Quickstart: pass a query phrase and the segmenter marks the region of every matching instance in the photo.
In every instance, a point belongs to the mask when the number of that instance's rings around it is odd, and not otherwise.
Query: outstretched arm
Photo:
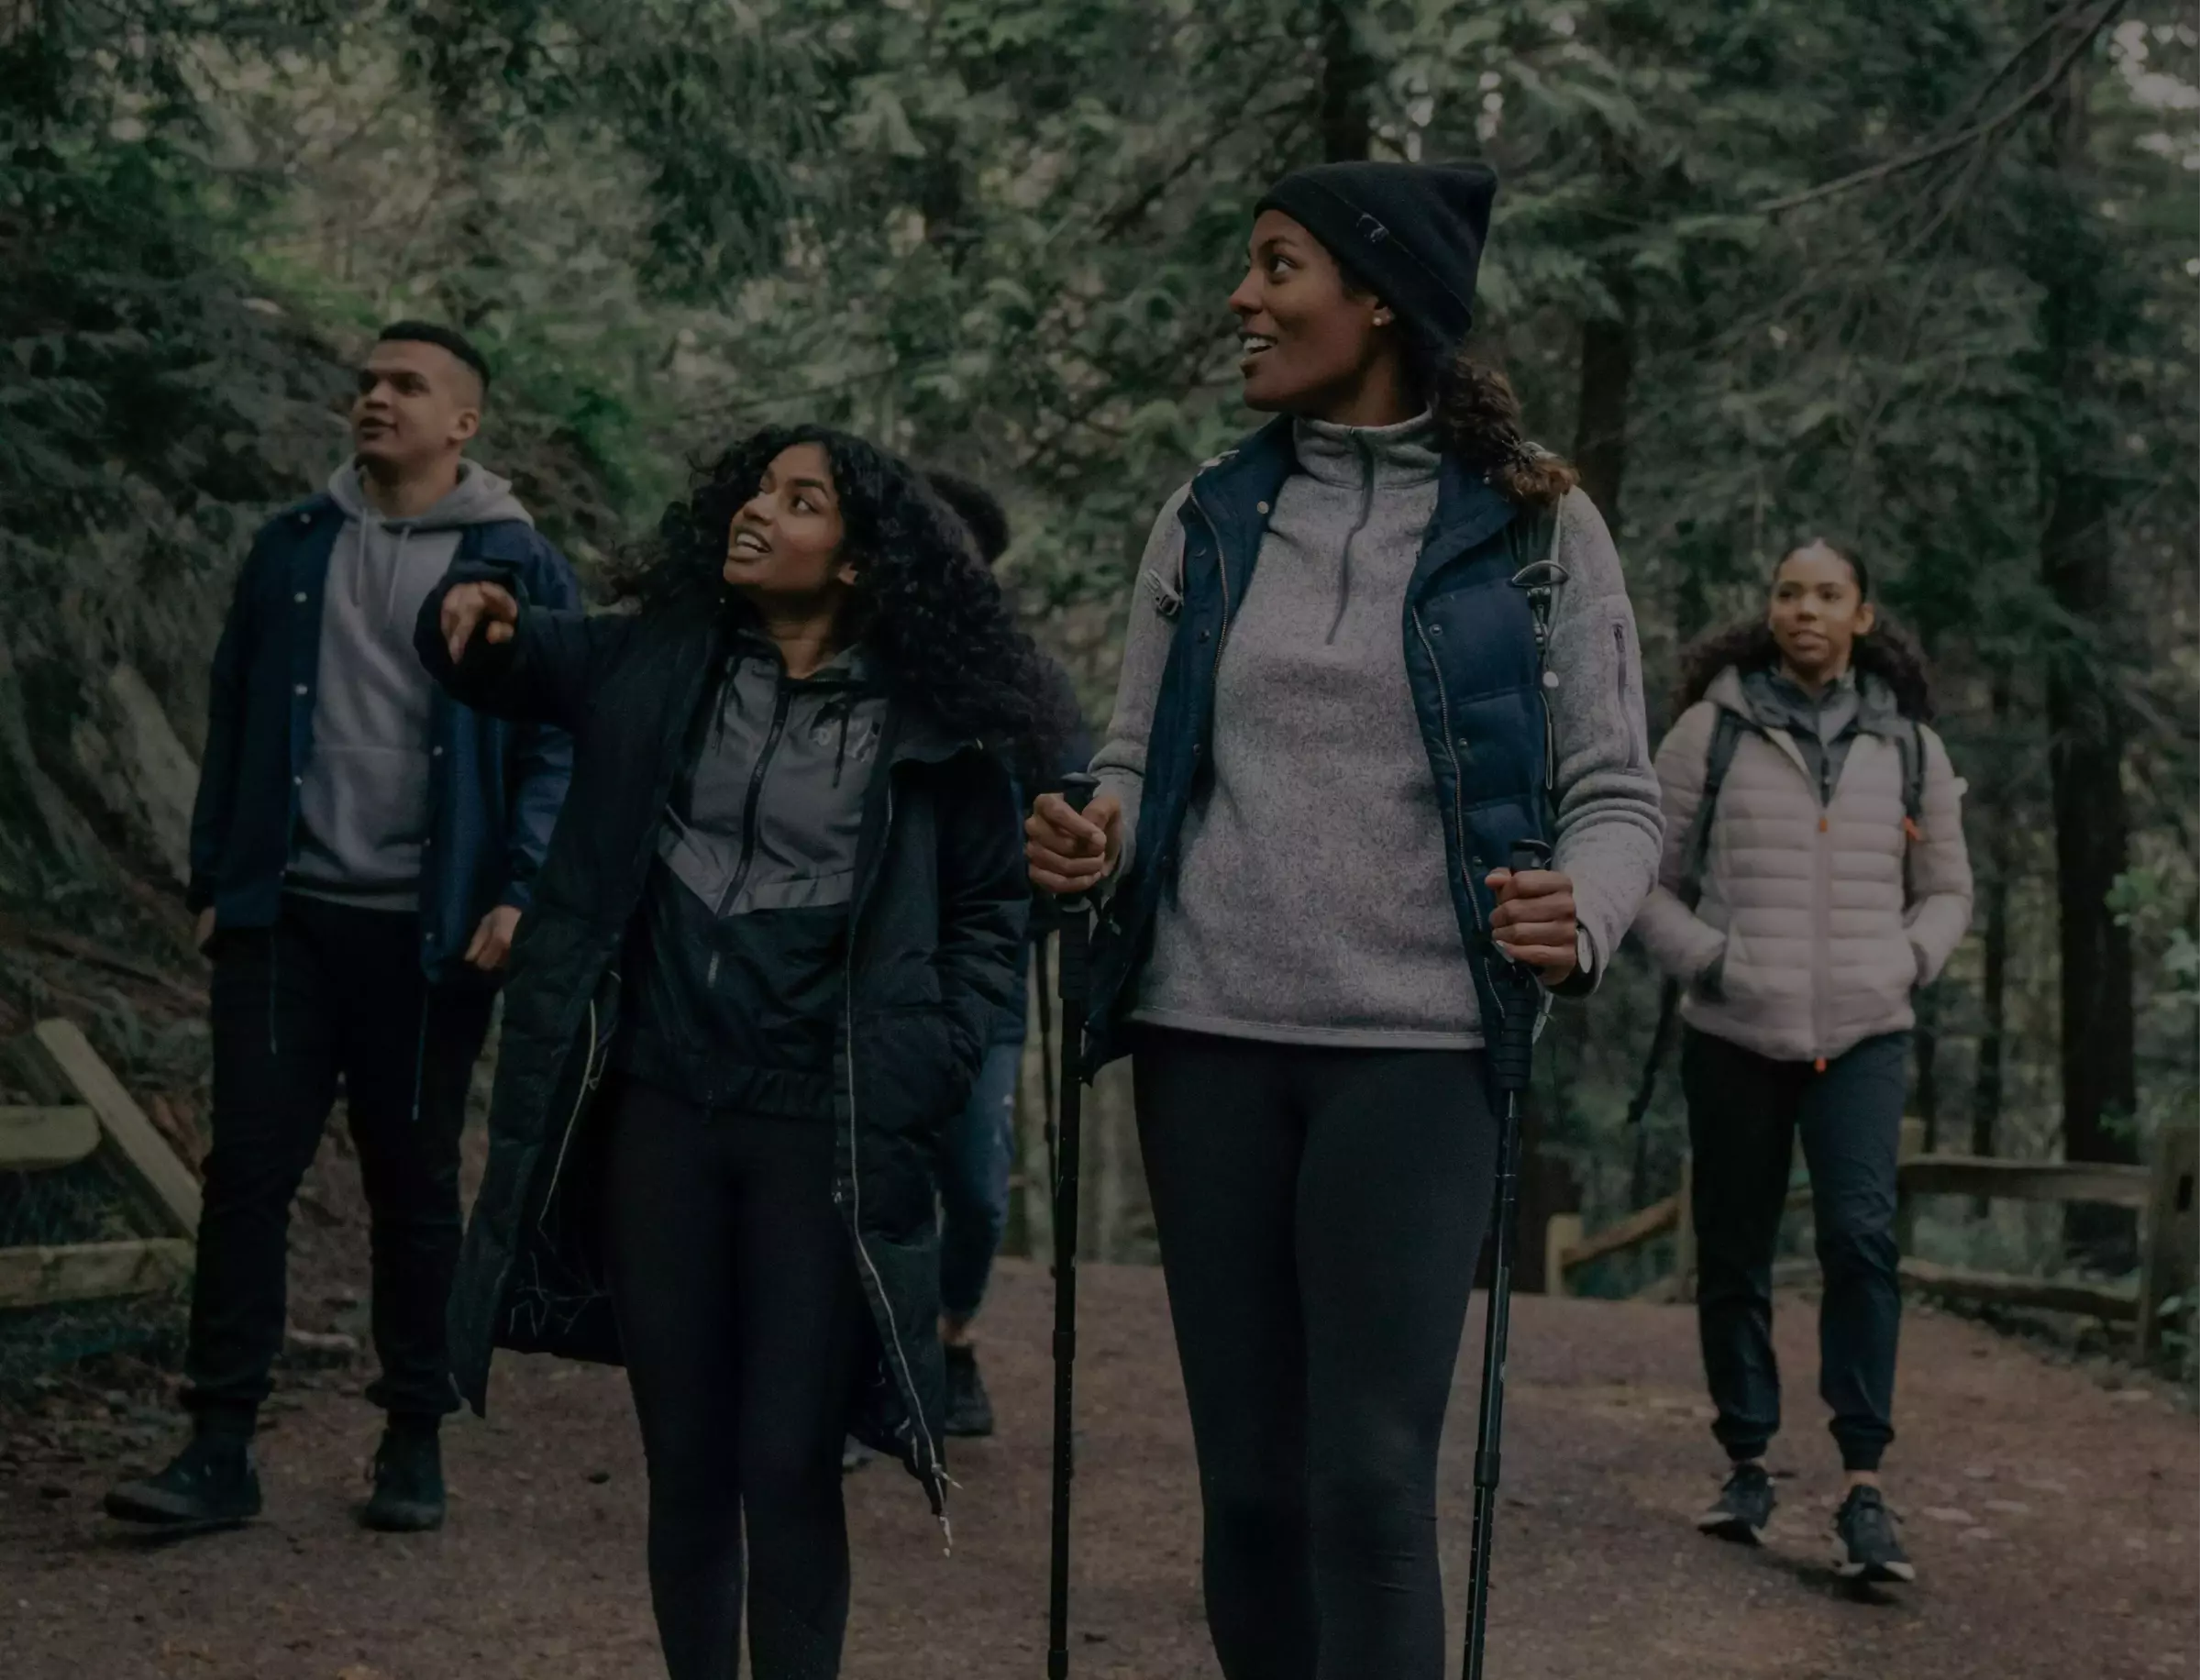
[[[477,711],[512,722],[547,724],[570,732],[578,726],[606,657],[631,630],[633,618],[530,604],[510,570],[474,563],[457,564],[424,602],[415,626],[415,647],[427,671],[455,699]]]

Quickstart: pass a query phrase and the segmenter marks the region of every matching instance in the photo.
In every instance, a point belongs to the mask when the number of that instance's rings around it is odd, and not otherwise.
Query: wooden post
[[[2195,1194],[2200,1179],[2200,1130],[2187,1123],[2164,1127],[2157,1136],[2152,1193],[2147,1213],[2136,1335],[2137,1350],[2142,1357],[2154,1352],[2162,1331],[2161,1308],[2181,1296],[2188,1302],[2200,1281],[2200,1197]]]
[[[1549,1218],[1544,1229],[1542,1294],[1564,1295],[1567,1293],[1564,1256],[1566,1250],[1578,1244],[1584,1237],[1584,1221],[1579,1213],[1555,1213]]]
[[[1696,1297],[1697,1248],[1692,1209],[1693,1177],[1693,1158],[1691,1153],[1683,1155],[1680,1185],[1676,1196],[1676,1233],[1673,1299],[1683,1305],[1693,1303]]]

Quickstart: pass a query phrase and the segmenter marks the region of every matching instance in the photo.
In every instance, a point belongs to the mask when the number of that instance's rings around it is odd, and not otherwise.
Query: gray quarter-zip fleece
[[[1219,1035],[1352,1047],[1476,1047],[1482,1043],[1479,1012],[1450,888],[1432,773],[1404,664],[1404,601],[1438,497],[1438,459],[1426,418],[1387,428],[1351,428],[1299,421],[1293,437],[1301,470],[1286,481],[1272,510],[1250,586],[1221,650],[1208,777],[1183,820],[1174,888],[1160,907],[1133,1019]],[[1557,801],[1556,867],[1570,875],[1594,978],[1604,973],[1655,874],[1662,826],[1642,719],[1640,652],[1619,558],[1594,503],[1575,491],[1558,508],[1555,556],[1568,575],[1553,603],[1549,697]],[[1175,636],[1184,552],[1178,492],[1155,522],[1134,592],[1113,722],[1092,768],[1123,810],[1123,872],[1133,851],[1149,733]]]
[[[1478,1044],[1477,1010],[1451,897],[1434,782],[1408,680],[1401,628],[1404,596],[1437,503],[1439,459],[1430,419],[1358,428],[1301,420],[1293,434],[1300,469],[1278,492],[1250,588],[1221,652],[1211,792],[1186,814],[1179,892],[1159,921],[1134,1019],[1184,1030],[1332,1044],[1458,1048]],[[1351,834],[1355,868],[1345,878],[1334,869],[1334,841]]]
[[[504,479],[463,461],[458,485],[432,507],[412,518],[383,519],[367,500],[355,462],[346,462],[326,487],[347,517],[330,555],[322,613],[311,751],[300,783],[300,829],[285,884],[309,895],[398,912],[417,908],[422,848],[429,825],[431,680],[412,647],[415,624],[423,600],[448,569],[466,526],[530,519]]]

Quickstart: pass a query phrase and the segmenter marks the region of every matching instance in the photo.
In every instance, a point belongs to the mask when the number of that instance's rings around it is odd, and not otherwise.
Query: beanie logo
[[[1370,214],[1363,214],[1358,219],[1357,229],[1366,242],[1372,245],[1379,245],[1387,240],[1390,236],[1389,229],[1380,221]]]

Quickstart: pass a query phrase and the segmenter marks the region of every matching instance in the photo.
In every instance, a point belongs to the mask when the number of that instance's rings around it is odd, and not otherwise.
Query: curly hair
[[[1493,486],[1519,506],[1553,509],[1580,482],[1577,470],[1563,459],[1529,442],[1523,435],[1520,403],[1507,375],[1477,361],[1463,348],[1437,363],[1429,381],[1432,409],[1443,446],[1465,466],[1483,474]]]
[[[1011,534],[1007,514],[997,498],[988,489],[967,477],[941,469],[926,468],[923,474],[934,493],[957,515],[969,534],[981,558],[989,566],[996,565],[1010,545]]]
[[[1555,454],[1530,442],[1524,435],[1522,411],[1516,391],[1505,374],[1478,361],[1465,347],[1447,346],[1417,326],[1410,328],[1405,368],[1414,393],[1432,414],[1441,446],[1468,470],[1478,474],[1518,506],[1552,510],[1580,482],[1578,470]],[[1380,297],[1381,292],[1341,255],[1331,252],[1347,293]]]
[[[1743,672],[1777,669],[1782,658],[1775,637],[1763,616],[1737,621],[1702,636],[1683,650],[1672,713],[1675,716],[1704,699],[1712,682],[1729,667]],[[1876,677],[1887,685],[1901,714],[1919,722],[1930,722],[1934,714],[1928,669],[1922,649],[1909,632],[1882,611],[1871,632],[1856,638],[1851,666],[1861,676]],[[1849,565],[1863,601],[1872,601],[1868,566],[1847,547],[1821,538],[1809,538],[1784,549],[1770,580],[1776,583],[1780,568],[1796,552],[1815,545],[1830,548]]]
[[[722,580],[729,531],[736,512],[753,497],[770,461],[790,447],[814,443],[827,457],[845,525],[843,550],[856,566],[846,631],[878,661],[890,700],[923,711],[951,732],[982,737],[1018,764],[1049,757],[1068,731],[1043,654],[1018,624],[1001,586],[973,548],[967,531],[913,467],[861,437],[824,426],[769,426],[735,444],[696,471],[689,499],[668,506],[653,536],[620,557],[607,571],[611,599],[636,601],[643,612],[726,612],[753,618],[754,608]]]

